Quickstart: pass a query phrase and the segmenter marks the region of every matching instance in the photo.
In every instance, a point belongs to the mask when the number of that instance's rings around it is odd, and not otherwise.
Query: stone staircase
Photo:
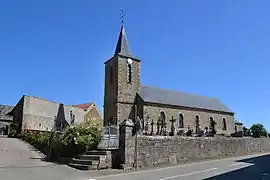
[[[98,150],[93,150],[95,151],[90,151],[85,154],[78,157],[79,158],[74,158],[67,164],[71,167],[82,170],[94,170],[105,169],[109,168],[110,164],[110,152],[106,151]]]

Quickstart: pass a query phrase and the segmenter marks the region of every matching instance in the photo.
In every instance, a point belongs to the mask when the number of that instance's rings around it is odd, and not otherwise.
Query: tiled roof
[[[10,112],[13,108],[13,106],[5,105],[0,105],[0,120],[8,120],[12,121],[13,118],[10,116],[5,115]]]
[[[95,103],[87,103],[83,104],[73,105],[75,107],[82,108],[80,109],[88,110],[89,107]]]
[[[145,86],[141,86],[141,88],[138,94],[145,102],[149,102],[161,104],[172,105],[186,107],[202,109],[208,110],[212,110],[216,111],[233,113],[229,108],[225,106],[222,102],[215,98],[211,98],[197,95],[190,94],[182,92],[170,90],[166,90],[154,87]]]

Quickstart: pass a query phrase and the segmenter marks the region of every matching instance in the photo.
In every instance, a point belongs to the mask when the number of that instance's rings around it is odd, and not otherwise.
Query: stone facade
[[[209,159],[213,159],[232,156],[238,156],[247,155],[253,153],[270,152],[270,138],[227,138],[223,137],[205,138],[183,137],[146,136],[144,137],[138,137],[138,167],[163,165],[167,165],[185,162],[186,161],[192,161]]]
[[[104,106],[104,124],[109,123],[106,121],[113,119],[114,124],[118,125],[125,119],[129,118],[134,119],[135,114],[134,103],[136,99],[137,93],[140,89],[140,61],[134,58],[133,57],[132,62],[128,64],[128,59],[132,59],[126,56],[118,55],[105,63],[105,83]],[[132,69],[131,74],[131,82],[128,82],[128,78],[127,73],[129,64],[130,64]]]
[[[9,116],[8,113],[12,110],[13,106],[5,105],[0,105],[0,135],[7,135],[9,131],[9,127],[13,120],[12,116]]]
[[[195,134],[200,127],[203,131],[207,127],[209,131],[212,126],[210,126],[210,117],[216,123],[214,128],[218,134],[230,135],[235,132],[235,129],[241,130],[241,125],[236,125],[235,127],[234,113],[229,111],[227,107],[221,103],[217,105],[222,106],[223,111],[219,111],[220,107],[210,106],[217,109],[198,108],[191,106],[179,106],[171,104],[166,104],[158,101],[160,100],[159,96],[155,97],[157,102],[149,101],[145,101],[140,94],[141,87],[140,66],[141,65],[140,60],[130,55],[127,40],[127,38],[122,25],[120,34],[117,45],[116,52],[112,58],[105,62],[105,73],[104,106],[104,125],[108,125],[108,122],[113,122],[113,124],[118,125],[126,119],[132,119],[134,122],[137,115],[142,119],[146,120],[147,113],[154,122],[154,134],[157,130],[157,122],[162,111],[165,113],[165,121],[167,124],[167,131],[169,131],[171,124],[169,120],[173,117],[176,119],[175,127],[179,128],[179,113],[183,114],[183,126],[180,130],[185,133],[189,127],[192,129]],[[195,106],[200,107],[202,103],[208,105],[213,102],[213,98],[200,97],[198,101],[192,99],[191,102],[195,102]],[[196,115],[198,118],[198,123],[196,126]],[[165,98],[167,94],[161,94],[160,96],[164,95]],[[206,100],[206,103],[202,102]]]
[[[95,103],[87,103],[83,104],[79,104],[75,105],[72,106],[77,107],[83,109],[85,112],[85,121],[90,121],[100,125],[102,125],[103,121],[103,119],[102,115],[97,107]]]
[[[102,125],[103,121],[102,115],[100,113],[98,109],[94,103],[92,106],[93,107],[91,107],[87,110],[85,112],[85,120],[95,122],[97,124],[98,124]]]
[[[70,114],[72,113],[75,117],[74,123],[80,123],[84,121],[84,117],[85,113],[83,109],[71,106],[67,106],[62,104],[48,101],[40,98],[29,96],[23,96],[16,106],[14,108],[12,112],[14,120],[20,124],[20,129],[37,130],[44,131],[48,131],[52,130],[55,126],[55,121],[60,123],[64,122],[71,125],[71,118]]]
[[[195,131],[196,127],[196,114],[199,118],[199,124],[203,130],[207,127],[209,128],[210,124],[210,118],[211,116],[216,123],[215,127],[217,131],[217,134],[220,134],[229,135],[235,132],[234,123],[234,118],[233,114],[227,113],[220,113],[213,111],[209,111],[193,109],[181,107],[173,106],[164,106],[152,104],[147,103],[149,104],[143,106],[144,108],[144,113],[145,117],[148,112],[149,113],[151,118],[154,122],[154,133],[156,132],[157,128],[157,123],[158,117],[162,111],[165,113],[165,121],[167,124],[167,131],[170,131],[171,124],[170,119],[171,121],[172,117],[176,120],[175,123],[176,131],[180,130],[184,130],[186,132],[188,127],[189,127]],[[183,116],[183,127],[179,128],[179,115],[182,114]],[[225,119],[226,124],[226,128],[224,128],[224,124],[223,119]],[[146,119],[146,117],[142,118]]]

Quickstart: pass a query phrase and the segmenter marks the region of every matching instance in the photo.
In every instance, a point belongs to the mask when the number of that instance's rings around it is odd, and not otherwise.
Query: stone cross
[[[136,123],[135,123],[137,128],[136,129],[139,134],[141,134],[143,129],[143,126],[142,121],[139,117],[138,115],[136,118]]]
[[[175,128],[174,124],[176,120],[177,119],[174,119],[173,115],[171,121],[170,119],[171,123],[171,130],[170,135],[173,136],[175,135]]]
[[[145,128],[144,128],[146,133],[148,133],[149,122],[150,118],[150,114],[148,112],[147,115],[145,123]]]
[[[151,126],[151,130],[150,135],[153,135],[154,127],[153,129],[154,123],[153,119],[152,118]]]
[[[166,127],[167,124],[163,118],[161,121],[161,134],[164,135],[168,135],[166,134],[167,132],[166,133],[167,125]]]
[[[161,133],[161,128],[160,130],[161,126],[161,120],[159,116],[157,123],[157,133],[155,134],[160,135]]]

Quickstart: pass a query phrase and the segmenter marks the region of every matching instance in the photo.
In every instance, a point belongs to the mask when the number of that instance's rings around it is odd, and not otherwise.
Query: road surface
[[[34,166],[34,167],[41,166],[46,166],[50,164],[50,163],[43,161],[43,160],[45,156],[34,148],[34,147],[27,143],[19,139],[13,138],[1,137],[0,135],[0,168],[3,167],[25,167]],[[0,180],[2,180],[1,178],[0,176]]]
[[[178,179],[185,180],[233,180],[235,179],[240,180],[257,180],[270,179],[270,175],[268,174],[270,171],[270,154],[251,155],[247,156],[216,160],[180,165],[158,169],[142,170],[136,172],[124,173],[120,170],[88,171],[80,171],[64,165],[59,165],[42,161],[39,153],[34,150],[26,143],[19,140],[5,138],[7,139],[0,139],[0,180],[80,180],[88,180],[92,179],[99,180],[180,180]]]
[[[270,154],[262,154],[258,155],[251,155],[247,156],[216,160],[202,162],[182,165],[175,166],[157,169],[137,171],[138,172],[123,173],[105,176],[90,177],[90,179],[95,180],[159,180],[216,180],[255,180],[270,180]]]

